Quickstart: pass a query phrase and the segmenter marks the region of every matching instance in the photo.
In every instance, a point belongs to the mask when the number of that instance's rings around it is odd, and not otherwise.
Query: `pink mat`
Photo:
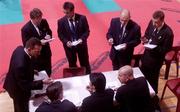
[[[22,0],[21,2],[24,16],[24,21],[20,23],[16,24],[0,25],[0,60],[1,64],[0,69],[0,91],[2,91],[2,86],[5,75],[8,70],[10,58],[13,51],[17,46],[22,44],[21,39],[20,29],[29,19],[29,12],[32,8],[36,7],[40,8],[43,12],[43,16],[47,19],[53,32],[53,37],[56,38],[51,44],[52,56],[53,71],[52,78],[62,78],[62,71],[63,67],[67,67],[68,64],[65,58],[65,54],[63,49],[62,44],[58,38],[57,33],[57,20],[64,15],[62,9],[62,5],[65,0],[51,0],[53,1],[45,0],[32,0],[26,1]],[[112,70],[111,61],[109,60],[108,53],[110,47],[107,43],[105,36],[108,29],[111,18],[119,16],[119,11],[112,12],[108,12],[93,14],[90,13],[83,2],[79,0],[70,0],[75,4],[76,8],[75,7],[76,12],[86,15],[89,23],[90,29],[90,34],[88,42],[90,61],[93,72],[100,71],[105,71]],[[174,45],[178,45],[180,40],[179,41],[180,33],[179,29],[180,27],[180,2],[177,0],[115,0],[117,4],[123,8],[126,8],[130,10],[132,19],[138,23],[141,27],[142,31],[142,36],[148,23],[151,18],[152,13],[156,10],[162,10],[165,12],[166,16],[165,20],[168,25],[170,25],[174,32],[175,36]],[[135,49],[135,53],[139,53],[142,49],[141,45]]]

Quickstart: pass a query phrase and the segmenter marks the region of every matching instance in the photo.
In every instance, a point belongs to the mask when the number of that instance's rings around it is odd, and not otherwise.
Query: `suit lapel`
[[[79,17],[80,19],[79,15],[75,14],[75,30],[76,32],[79,26],[79,19],[80,21]]]
[[[128,22],[123,35],[123,38],[126,39],[126,38],[129,33],[131,26],[132,28],[131,24],[131,20],[128,21],[130,22]]]
[[[120,32],[121,28],[121,24],[120,19],[119,17],[116,21],[116,27],[115,27],[117,30],[116,29],[118,37],[117,36],[116,40],[118,43],[119,45],[121,42],[121,30]]]
[[[163,34],[165,27],[166,29],[166,24],[164,22],[164,25],[159,31],[157,35],[159,36]]]
[[[117,21],[117,25],[119,30],[118,29],[118,33],[120,36],[121,25],[120,18],[117,18],[120,20]]]
[[[159,41],[163,38],[162,34],[163,34],[165,30],[163,30],[167,27],[165,23],[164,25],[159,31],[156,36],[156,40]]]
[[[127,35],[129,32],[130,25],[130,21],[129,21],[126,26],[124,30],[124,32],[122,32],[122,35],[121,42],[124,42],[125,38],[126,40]]]
[[[164,24],[164,26],[160,29],[156,35],[152,36],[152,42],[150,43],[154,44],[159,45],[162,41],[164,37],[163,34],[165,30],[166,26],[166,24]],[[152,27],[153,31],[152,32],[154,31],[154,27]]]
[[[65,18],[64,22],[65,20],[65,27],[69,33],[70,35],[71,33],[71,29],[69,25],[68,18],[65,17],[64,20]]]
[[[30,20],[30,26],[32,30],[32,33],[35,34],[35,35],[38,39],[40,36],[34,26]]]

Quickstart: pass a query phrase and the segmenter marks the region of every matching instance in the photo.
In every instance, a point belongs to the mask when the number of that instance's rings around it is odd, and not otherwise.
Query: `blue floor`
[[[22,10],[20,0],[0,0],[0,25],[5,24],[11,24],[19,22],[22,22],[23,20]]]
[[[84,3],[87,7],[91,13],[97,13],[106,12],[117,11],[121,9],[119,5],[115,2],[113,1],[115,0],[83,0]]]

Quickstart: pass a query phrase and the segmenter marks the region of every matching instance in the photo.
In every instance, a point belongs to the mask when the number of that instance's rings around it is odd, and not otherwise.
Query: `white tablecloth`
[[[63,85],[64,95],[64,99],[67,99],[74,103],[76,106],[80,106],[82,102],[82,100],[86,97],[90,95],[90,94],[86,89],[86,87],[89,83],[89,75],[84,75],[86,76],[81,76],[66,78],[58,79],[54,81],[61,81]],[[103,72],[106,78],[106,88],[117,88],[121,86],[121,84],[119,80],[118,79],[118,71],[110,71],[106,72]],[[36,108],[47,98],[38,98],[34,100],[30,100],[29,105],[30,112],[35,112]],[[140,70],[140,69],[136,67],[137,68],[133,68],[134,76],[135,78],[143,76],[144,78],[144,76]],[[155,92],[152,88],[148,82],[148,84],[151,96],[154,96],[155,94]]]

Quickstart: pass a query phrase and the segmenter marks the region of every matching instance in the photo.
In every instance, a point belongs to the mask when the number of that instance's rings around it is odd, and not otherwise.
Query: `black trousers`
[[[112,59],[112,62],[113,70],[120,70],[118,69],[122,67],[123,66],[132,64],[131,63],[131,56],[126,56],[126,57],[121,55],[121,53],[117,53],[114,59]]]
[[[67,59],[68,59],[69,67],[77,67],[77,57],[78,57],[80,64],[81,67],[85,67],[86,69],[86,74],[90,74],[91,72],[90,64],[89,61],[88,48],[86,44],[80,44],[74,47],[69,48],[65,46],[64,47]]]
[[[13,99],[14,111],[15,112],[29,112],[29,97],[26,97],[28,96],[23,94],[23,95],[18,94],[20,95],[12,96],[9,94],[12,99]]]
[[[150,64],[148,68],[147,66],[142,65],[140,68],[140,69],[144,75],[145,77],[148,81],[156,93],[158,93],[158,87],[159,75],[160,69],[162,65],[161,66],[159,65],[160,66],[157,65],[153,67],[149,67],[152,66]]]
[[[39,70],[37,71],[45,70],[49,77],[50,77],[50,76],[52,72],[51,67],[52,67],[51,64],[51,56],[43,57],[45,56],[40,55],[37,59],[33,59],[34,69]]]
[[[28,101],[30,100],[24,101],[26,100],[21,100],[13,99],[14,108],[14,112],[29,112],[29,102]]]

